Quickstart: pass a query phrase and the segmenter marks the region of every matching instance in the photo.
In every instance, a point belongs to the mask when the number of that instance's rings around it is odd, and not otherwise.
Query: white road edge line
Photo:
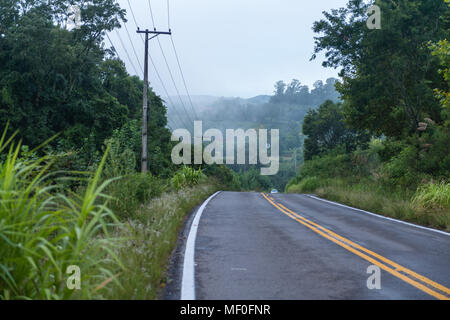
[[[181,300],[195,300],[195,262],[194,258],[195,254],[195,246],[198,227],[202,214],[207,204],[217,195],[222,191],[218,191],[207,199],[201,206],[197,211],[191,226],[190,230],[186,244],[184,259],[182,280],[181,287]]]
[[[338,206],[357,211],[361,212],[384,219],[396,222],[403,224],[430,231],[442,234],[450,237],[450,233],[447,233],[447,232],[434,229],[425,227],[411,223],[400,220],[399,220],[370,212],[356,208],[345,205],[335,202],[320,198],[316,196],[310,195],[305,195],[308,197],[325,202]]]

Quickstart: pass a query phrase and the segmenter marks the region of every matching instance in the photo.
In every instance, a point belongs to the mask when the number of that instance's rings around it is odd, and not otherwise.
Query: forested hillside
[[[225,136],[225,129],[280,129],[280,172],[274,176],[260,176],[258,165],[238,165],[230,166],[239,176],[243,188],[247,190],[266,190],[275,188],[283,190],[288,181],[295,175],[296,170],[303,161],[302,152],[304,137],[302,133],[302,122],[308,111],[312,109],[317,109],[319,105],[328,100],[339,101],[339,95],[335,89],[336,78],[329,78],[325,82],[317,80],[311,90],[307,85],[302,85],[300,81],[295,79],[288,83],[281,81],[275,83],[273,96],[259,96],[251,99],[231,98],[220,98],[198,113],[204,128],[213,128],[221,130]]]
[[[325,52],[327,59],[322,63],[326,67],[340,68],[342,80],[335,86],[343,99],[341,103],[326,102],[316,111],[310,111],[305,118],[303,132],[307,137],[304,150],[305,162],[298,175],[287,187],[288,192],[312,192],[328,198],[387,215],[449,230],[450,226],[450,112],[448,100],[449,94],[449,49],[450,11],[447,3],[441,0],[418,1],[378,1],[382,14],[382,28],[370,30],[365,26],[367,6],[363,1],[351,0],[345,8],[324,13],[324,19],[315,23],[314,30],[317,34],[315,53]]]
[[[88,21],[79,29],[69,31],[55,23],[64,19],[63,11],[69,4],[64,1],[57,2],[52,6],[47,6],[38,1],[28,2],[28,6],[22,6],[18,0],[15,7],[4,1],[1,8],[0,69],[0,125],[3,129],[9,121],[9,134],[18,129],[18,138],[22,139],[24,145],[34,148],[57,133],[61,135],[47,147],[53,152],[78,151],[76,159],[67,163],[67,169],[85,170],[94,163],[98,163],[105,139],[110,138],[116,130],[115,137],[122,138],[122,149],[128,148],[134,153],[136,160],[140,159],[140,121],[142,113],[142,95],[143,81],[127,73],[124,63],[118,59],[110,49],[102,45],[105,32],[120,26],[120,20],[125,18],[125,12],[117,6],[114,1],[106,1],[87,8],[84,15]],[[170,168],[168,154],[170,154],[170,131],[165,128],[167,123],[165,108],[161,100],[150,89],[150,102],[152,106],[149,119],[150,144],[149,149],[154,151],[151,156],[150,171],[156,174],[165,168]]]

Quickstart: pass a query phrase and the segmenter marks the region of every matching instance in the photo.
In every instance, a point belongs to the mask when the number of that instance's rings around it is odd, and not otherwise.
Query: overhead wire
[[[158,37],[157,40],[159,46],[161,50],[162,55],[169,73],[170,77],[172,81],[178,97],[183,108],[190,122],[192,123],[193,121],[188,111],[187,110],[177,86],[176,85],[173,74],[171,70],[167,59],[163,49],[160,41]]]
[[[116,28],[115,30],[117,35],[127,56],[129,61],[133,68],[135,72],[135,74],[138,74],[137,70],[132,61],[132,59],[131,59],[127,49],[126,48],[122,39],[119,32],[118,32]]]
[[[197,114],[188,89],[184,75],[179,58],[172,36],[170,36],[171,41],[172,45],[175,55],[180,72],[183,82],[189,101],[194,115],[196,119],[200,119],[199,118]]]
[[[166,56],[164,52],[164,50],[159,39],[160,38],[156,38],[160,49],[162,54],[168,71],[174,87],[181,104],[190,122],[193,123],[193,121],[190,116],[182,99],[174,78],[171,70]],[[155,30],[156,28],[153,16],[153,12],[150,0],[148,0],[149,7],[152,19],[152,23]]]
[[[196,110],[192,101],[192,100],[185,78],[184,73],[182,69],[179,57],[172,35],[170,35],[170,38],[177,62],[178,66],[182,79],[190,104],[192,111],[194,115],[195,119],[199,119],[198,114],[197,116]],[[171,29],[170,18],[170,0],[167,0],[167,8],[168,26],[169,30]]]
[[[154,29],[156,29],[155,26],[155,22],[153,14],[153,12],[150,0],[148,0],[149,8],[150,8],[150,12],[152,23]]]
[[[167,13],[168,23],[168,27],[169,31],[171,29],[170,20],[170,0],[167,0]]]
[[[106,37],[107,37],[111,45],[111,46],[113,49],[118,58],[123,61],[120,57],[120,56],[117,50],[111,40],[108,33],[106,33]]]
[[[151,62],[154,68],[158,78],[170,104],[172,105],[179,120],[180,121],[178,125],[181,124],[186,127],[186,123],[183,122],[183,118],[179,114],[175,107],[175,105],[171,99],[169,94],[163,81],[151,56],[149,56]],[[129,61],[133,68],[137,75],[137,71],[135,67],[120,35],[116,30],[117,35],[127,56]],[[123,61],[120,56],[120,55],[112,41],[108,33],[105,34],[110,44],[118,58]],[[142,72],[143,72],[141,64],[139,62],[138,56],[131,39],[128,29],[124,23],[125,28],[126,28],[129,39],[133,47],[133,50],[135,54]],[[130,8],[136,27],[137,27],[137,21],[135,17],[131,6],[129,0],[128,1]],[[167,125],[172,132],[173,130],[170,125]],[[144,41],[140,33],[141,39],[144,44]]]
[[[186,126],[186,124],[183,119],[179,114],[169,94],[165,84],[152,57],[150,53],[149,54],[149,58],[154,69],[158,79],[165,93],[170,104],[173,108],[179,120],[179,124],[182,124],[182,126]],[[131,5],[130,0],[127,0],[133,20],[135,24],[136,28],[138,28],[138,24],[133,9]],[[155,27],[154,22],[152,9],[151,11],[151,4],[150,7],[152,19],[153,26]],[[143,44],[145,45],[145,42],[143,37],[142,34],[139,34]]]
[[[133,51],[137,60],[139,66],[141,70],[142,74],[144,74],[144,71],[140,62],[140,60],[136,51],[135,47],[131,38],[131,36],[127,27],[126,23],[124,23],[124,25],[126,32],[128,36],[128,38],[132,46]]]

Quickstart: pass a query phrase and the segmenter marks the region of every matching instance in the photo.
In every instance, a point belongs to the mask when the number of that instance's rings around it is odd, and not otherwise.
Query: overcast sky
[[[313,22],[322,18],[322,11],[345,6],[346,0],[170,0],[170,22],[174,40],[189,91],[193,95],[236,96],[247,98],[262,94],[272,94],[274,83],[279,80],[289,81],[294,78],[311,87],[315,81],[337,76],[337,70],[322,68],[320,58],[309,62],[314,44],[312,28]],[[129,72],[135,74],[132,64],[143,77],[125,28],[118,30],[131,59],[131,64],[115,31],[111,35],[111,39],[121,58],[125,61]],[[176,91],[161,53],[158,43],[155,38],[150,45],[150,52],[169,94],[176,95]],[[169,37],[160,35],[160,40],[180,94],[186,94]],[[140,28],[152,28],[148,0],[129,0]],[[136,33],[136,28],[128,4],[128,0],[119,0],[120,5],[129,12],[127,26],[142,67],[144,47],[142,41]],[[167,0],[151,0],[155,23],[158,30],[168,30],[167,7]],[[150,77],[151,85],[160,96],[166,95],[155,73],[154,68],[150,65]]]

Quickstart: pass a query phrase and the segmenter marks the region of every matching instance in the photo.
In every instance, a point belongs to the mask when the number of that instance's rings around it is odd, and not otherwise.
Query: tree
[[[271,97],[271,102],[275,104],[282,104],[306,106],[312,106],[317,107],[327,100],[339,101],[339,95],[335,89],[335,84],[338,80],[334,78],[330,78],[326,80],[326,84],[319,80],[314,83],[314,89],[310,92],[308,85],[302,85],[300,81],[294,78],[288,85],[282,81],[278,81],[275,85],[275,95]]]
[[[106,139],[112,136],[115,131],[121,130],[131,137],[135,129],[139,127],[142,113],[142,98],[143,82],[137,77],[129,75],[123,62],[115,58],[111,50],[102,47],[103,32],[119,27],[119,21],[124,19],[124,12],[114,0],[96,0],[90,1],[64,0],[46,1],[41,0],[13,1],[0,0],[0,127],[4,128],[9,121],[11,130],[19,130],[19,134],[25,144],[33,148],[59,132],[61,137],[51,145],[59,151],[78,150],[84,154],[78,156],[85,164],[89,163],[102,148]],[[167,127],[166,109],[163,102],[150,88],[149,95],[151,105],[149,119],[149,156],[151,171],[155,173],[165,172],[171,168],[170,157],[170,133]],[[67,18],[67,7],[72,4],[81,6],[82,28],[69,31],[63,28],[64,22]],[[135,139],[130,138],[130,143],[126,146],[140,158],[140,148],[135,147]]]
[[[449,113],[450,109],[450,95],[449,91],[450,81],[450,44],[447,39],[440,41],[436,44],[430,46],[433,55],[439,58],[442,68],[438,71],[443,76],[445,83],[445,88],[436,88],[435,91],[436,97],[440,100],[442,107],[447,110],[442,110]]]
[[[303,127],[303,133],[307,136],[304,147],[304,156],[305,160],[310,160],[315,156],[325,154],[339,147],[343,147],[346,153],[354,151],[358,147],[364,147],[370,140],[370,136],[366,132],[349,129],[344,122],[342,111],[343,109],[342,104],[333,102],[329,100],[320,106],[318,110],[310,110],[304,120]]]
[[[284,95],[286,88],[287,85],[283,81],[279,80],[281,81],[276,82],[275,86],[274,97],[275,99],[280,97]]]
[[[438,102],[433,96],[433,88],[439,87],[441,80],[433,70],[437,70],[438,60],[433,57],[427,44],[430,41],[437,41],[448,35],[449,26],[448,21],[449,9],[442,0],[430,0],[426,1],[410,0],[376,1],[382,11],[382,30],[369,30],[366,26],[368,4],[361,0],[350,0],[346,8],[324,13],[325,19],[315,23],[313,30],[321,35],[316,37],[314,59],[319,52],[326,51],[327,60],[322,63],[326,67],[342,68],[340,73],[344,82],[336,87],[346,102],[344,110],[346,119],[353,128],[368,129],[375,133],[395,137],[405,137],[416,132],[420,122],[427,116],[440,124],[442,119]]]
[[[93,11],[87,19],[83,29],[70,32],[56,25],[58,15],[71,3],[82,3],[78,1],[10,1],[9,6],[2,2],[1,6],[8,13],[0,17],[5,23],[2,27],[2,34],[0,42],[0,110],[1,114],[0,125],[4,126],[8,120],[14,130],[19,130],[25,144],[36,146],[57,133],[66,131],[66,138],[73,137],[72,144],[77,146],[94,131],[97,148],[101,146],[104,138],[112,133],[112,128],[123,125],[128,113],[126,106],[122,105],[101,86],[98,67],[104,59],[105,52],[99,45],[100,37],[94,39],[89,36],[94,27],[90,28],[90,19],[97,21],[102,28],[96,27],[96,34],[116,27],[122,11],[109,0],[104,2],[96,1],[89,2],[85,10]],[[110,17],[105,16],[105,12],[109,12]]]

